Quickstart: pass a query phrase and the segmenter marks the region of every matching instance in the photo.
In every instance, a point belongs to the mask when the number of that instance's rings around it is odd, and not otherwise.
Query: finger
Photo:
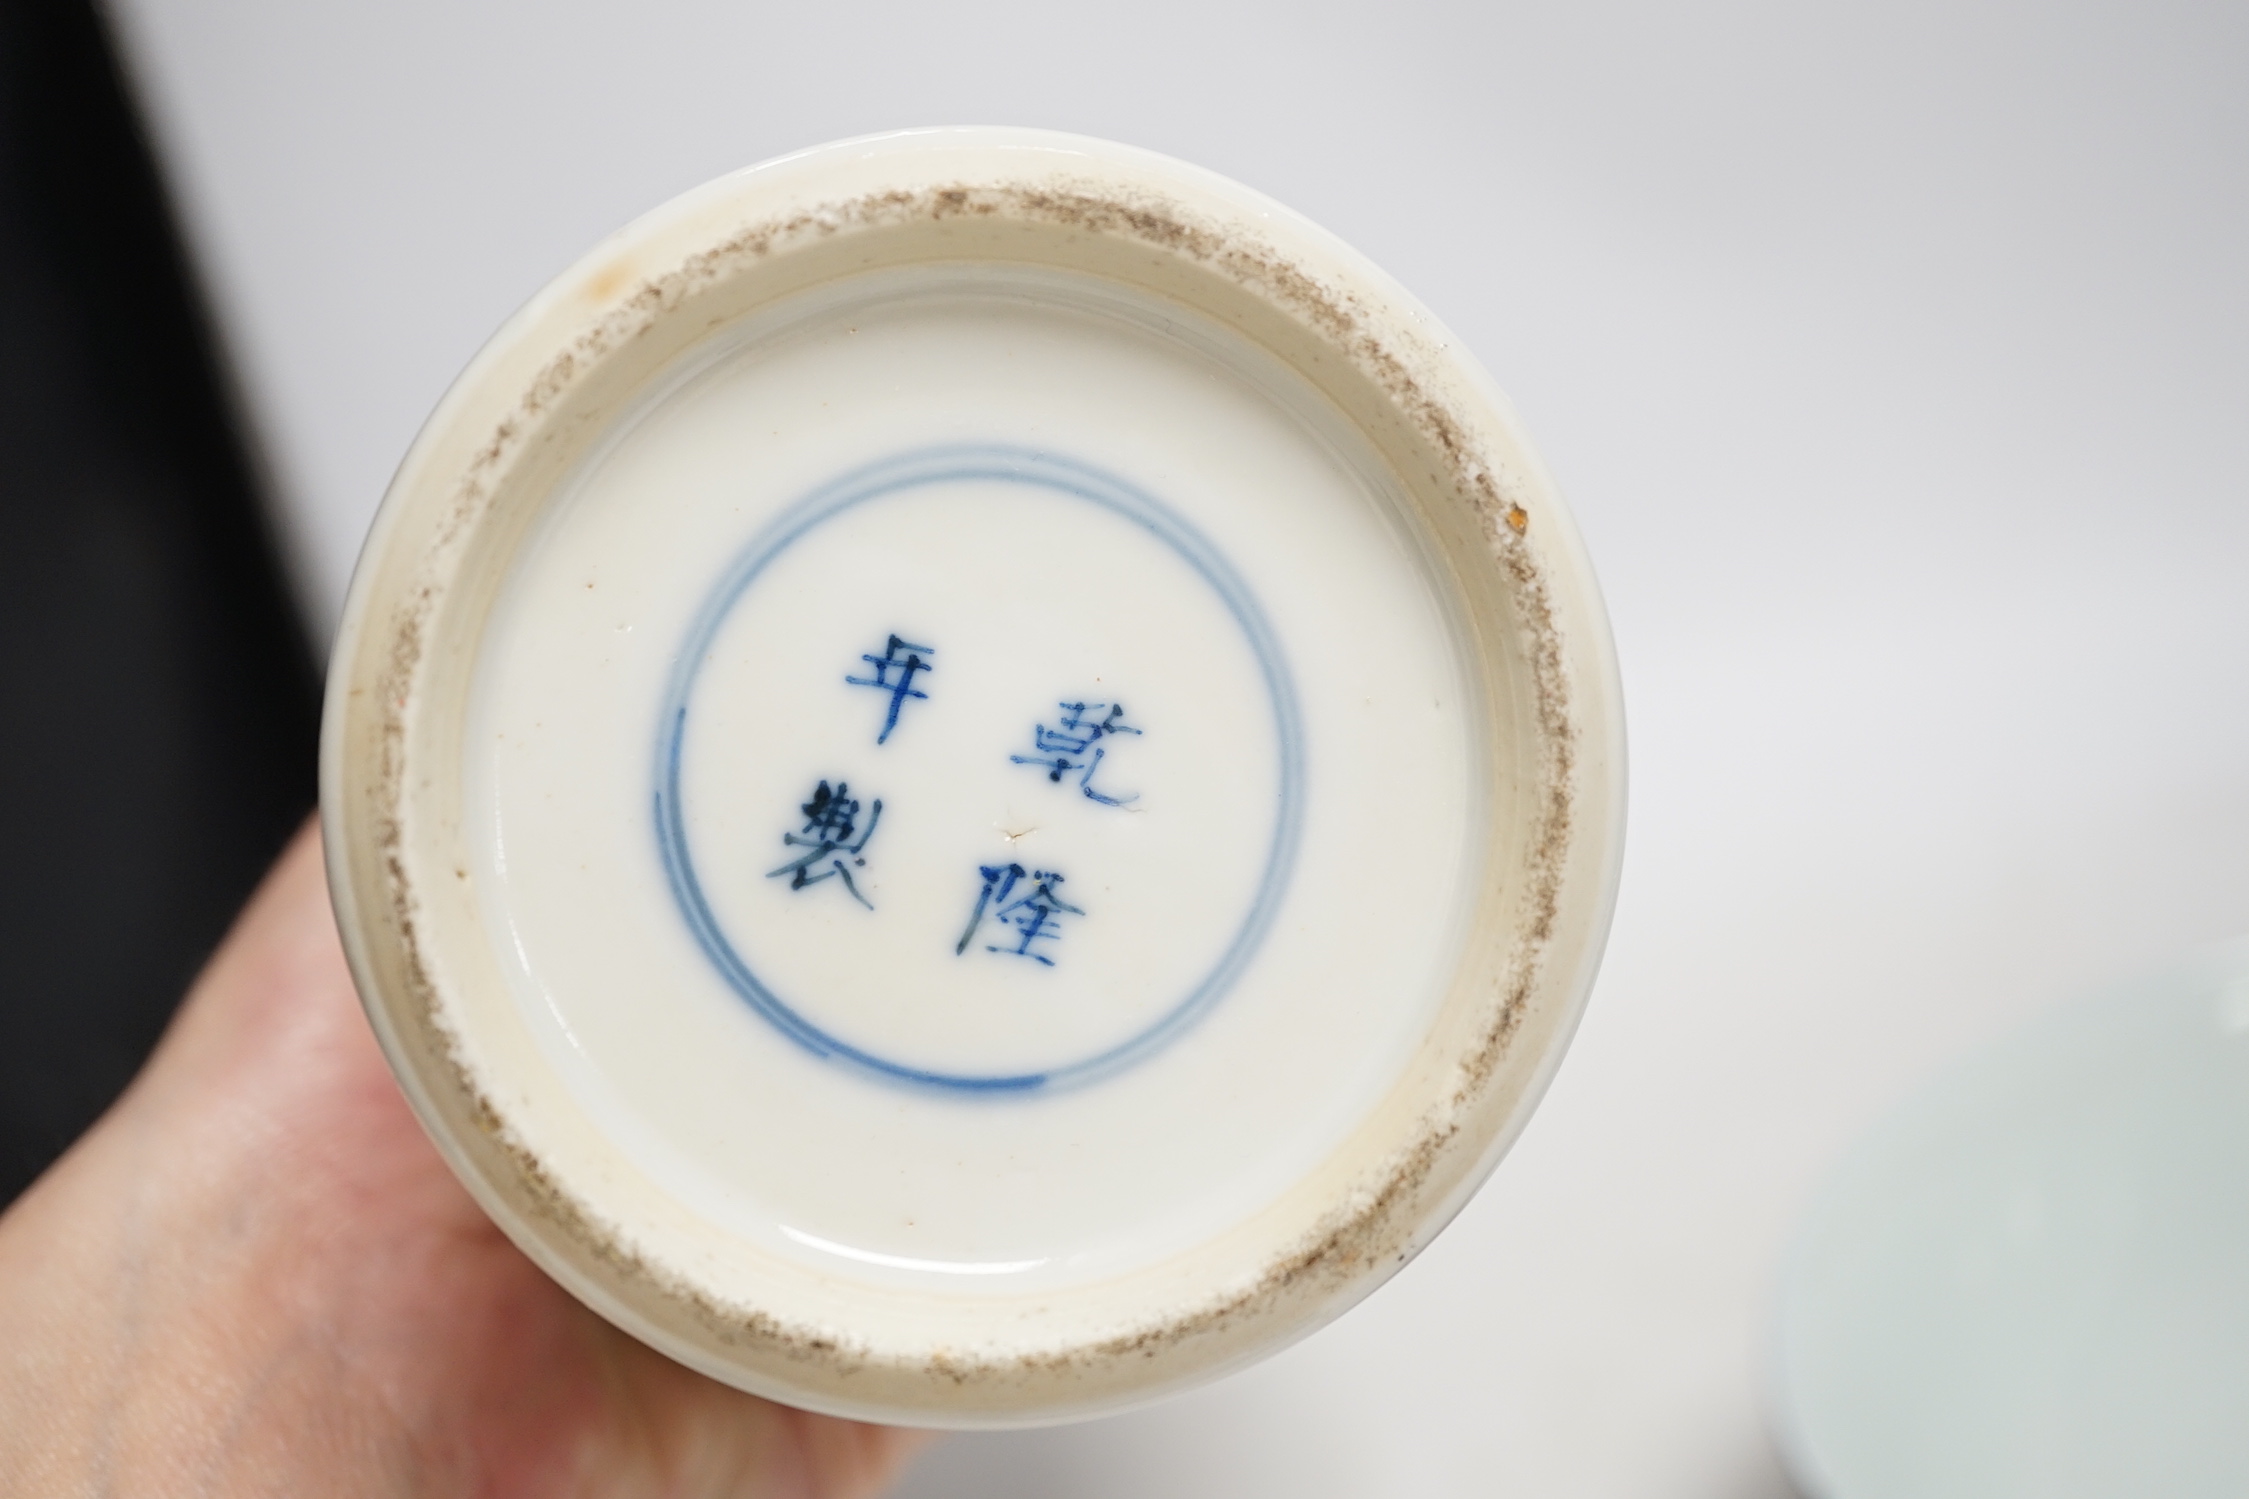
[[[584,1489],[602,1495],[658,1494],[677,1499],[869,1499],[887,1489],[911,1455],[933,1438],[933,1433],[875,1425],[797,1410],[726,1387],[674,1362],[610,1327],[604,1329],[611,1342],[609,1359],[632,1429],[605,1449],[616,1463]]]

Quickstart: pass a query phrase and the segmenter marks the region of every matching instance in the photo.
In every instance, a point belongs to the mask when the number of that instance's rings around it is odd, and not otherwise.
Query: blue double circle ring
[[[855,470],[812,490],[769,523],[732,562],[694,618],[667,684],[661,711],[654,800],[655,833],[672,894],[696,941],[726,983],[762,1017],[808,1052],[888,1082],[962,1094],[1020,1094],[1079,1086],[1116,1074],[1158,1051],[1207,1016],[1236,982],[1270,931],[1293,867],[1301,830],[1304,777],[1303,737],[1297,699],[1276,637],[1245,583],[1217,549],[1183,518],[1126,481],[1086,464],[1039,451],[998,444],[923,448]],[[727,936],[705,896],[690,848],[681,788],[682,750],[697,677],[727,616],[773,561],[808,532],[859,504],[909,490],[959,482],[997,482],[1037,488],[1098,505],[1163,541],[1223,599],[1254,651],[1269,698],[1279,750],[1278,812],[1255,898],[1241,925],[1212,968],[1153,1024],[1099,1053],[1035,1072],[971,1073],[932,1070],[889,1058],[815,1025],[762,980]]]

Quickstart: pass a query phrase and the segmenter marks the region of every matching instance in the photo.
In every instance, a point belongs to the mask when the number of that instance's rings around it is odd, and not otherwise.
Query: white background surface
[[[1509,387],[1587,531],[1615,616],[1634,734],[1634,809],[1624,893],[1606,971],[1575,1050],[1521,1146],[1437,1246],[1344,1321],[1251,1373],[1153,1411],[1087,1427],[952,1442],[906,1483],[912,1499],[1529,1495],[1767,1499],[1788,1492],[1765,1438],[1758,1386],[1767,1291],[1793,1213],[1837,1151],[1917,1081],[2054,997],[2249,924],[2249,9],[2133,0],[1855,4],[1256,5],[1227,3],[752,6],[709,0],[397,0],[351,7],[272,0],[117,0],[273,472],[308,603],[325,628],[387,474],[449,379],[511,308],[615,223],[717,172],[831,137],[917,123],[1021,123],[1103,134],[1197,160],[1290,202],[1363,248],[1432,305]]]

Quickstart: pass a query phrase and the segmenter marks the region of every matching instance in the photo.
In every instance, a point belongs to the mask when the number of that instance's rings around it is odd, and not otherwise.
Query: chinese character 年
[[[885,722],[876,742],[885,743],[897,725],[902,706],[907,699],[926,699],[928,694],[912,685],[915,674],[934,670],[927,658],[934,655],[935,647],[913,644],[892,633],[883,656],[865,654],[860,658],[876,668],[873,677],[846,676],[846,683],[882,690],[890,694]]]

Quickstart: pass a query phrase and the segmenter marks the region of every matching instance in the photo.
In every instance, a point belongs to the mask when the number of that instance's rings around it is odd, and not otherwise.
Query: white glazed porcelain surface
[[[1052,1420],[1148,1399],[1280,1345],[1362,1296],[1440,1228],[1523,1123],[1582,1005],[1610,910],[1621,816],[1620,722],[1600,606],[1566,518],[1489,386],[1398,291],[1333,240],[1236,187],[1142,152],[1027,132],[959,131],[846,143],[711,184],[602,246],[502,332],[447,399],[399,476],[361,567],[332,674],[324,799],[346,946],[394,1065],[454,1166],[517,1241],[600,1311],[715,1376],[823,1409],[952,1425]]]
[[[1924,1093],[1844,1164],[1809,1214],[1783,1283],[1777,1351],[1779,1427],[1792,1464],[1814,1499],[2099,1499],[2131,1493],[2213,1499],[2249,1492],[2249,941],[2057,1011]]]
[[[1078,310],[1070,286],[1011,275],[1006,294],[956,276],[854,287],[780,328],[738,328],[715,364],[656,391],[529,542],[486,638],[466,802],[492,822],[475,883],[547,1056],[643,1171],[763,1251],[892,1282],[972,1275],[959,1289],[1014,1292],[1098,1280],[1203,1241],[1309,1172],[1375,1104],[1426,1031],[1457,954],[1484,801],[1454,642],[1422,559],[1386,517],[1374,466],[1178,336]],[[1169,514],[1125,514],[1073,491],[1103,475],[1131,475]],[[805,525],[791,511],[885,452],[861,499]],[[675,871],[649,812],[677,742]],[[731,987],[679,907],[688,880],[742,988]],[[893,635],[927,652],[927,664],[881,685]],[[823,785],[825,839],[800,826]],[[1205,548],[1225,593],[1173,541]],[[1258,372],[1317,414],[1277,367]]]

